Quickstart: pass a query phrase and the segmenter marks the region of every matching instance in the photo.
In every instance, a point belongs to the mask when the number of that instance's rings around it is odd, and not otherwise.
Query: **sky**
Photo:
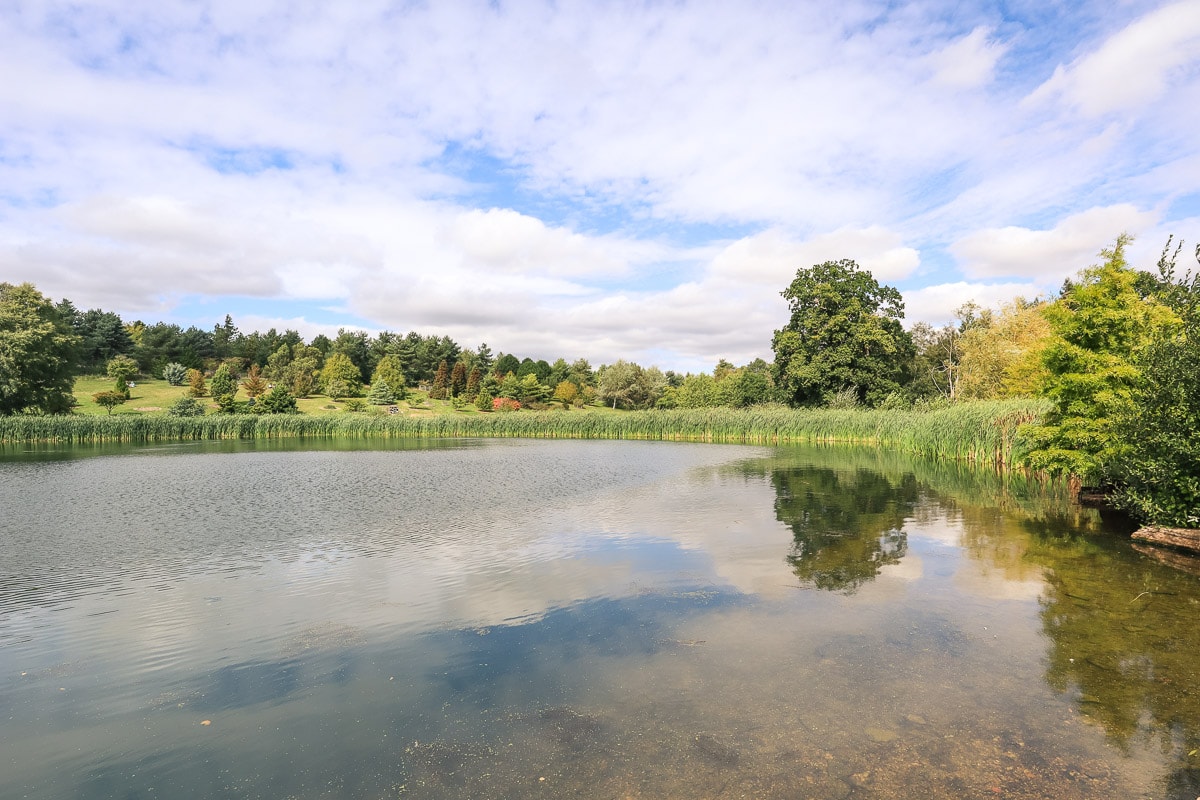
[[[781,293],[801,267],[848,258],[905,295],[907,322],[945,323],[965,301],[992,308],[1015,297],[1048,296],[1126,231],[1133,265],[1151,269],[1168,237],[1200,240],[1200,0],[837,2],[568,2],[173,0],[6,0],[0,6],[0,281],[34,283],[45,295],[137,319],[211,328],[229,313],[241,331],[295,328],[307,338],[346,329],[415,331],[533,359],[587,358],[594,366],[621,358],[681,371],[709,371],[721,357],[738,364],[771,356],[771,335],[789,319]]]

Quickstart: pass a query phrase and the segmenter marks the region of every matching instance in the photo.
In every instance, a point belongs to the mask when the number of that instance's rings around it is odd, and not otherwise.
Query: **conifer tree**
[[[238,386],[227,364],[222,364],[215,373],[210,384],[210,390],[214,399],[221,407],[222,411],[231,412],[234,407],[234,399]]]
[[[447,395],[447,386],[449,378],[449,368],[446,361],[442,360],[439,365],[435,375],[429,396],[432,399],[445,400]]]
[[[193,397],[201,397],[207,394],[207,385],[203,374],[200,370],[194,369],[188,369],[189,394]]]
[[[388,383],[384,380],[380,379],[372,383],[368,395],[368,402],[374,405],[390,405],[395,403],[396,399]]]
[[[250,398],[255,398],[267,391],[267,384],[261,373],[261,369],[258,364],[253,364],[250,368],[245,379],[242,381],[242,386]]]
[[[451,373],[449,384],[450,397],[457,397],[465,391],[467,382],[466,368],[462,361],[455,362],[455,364]]]

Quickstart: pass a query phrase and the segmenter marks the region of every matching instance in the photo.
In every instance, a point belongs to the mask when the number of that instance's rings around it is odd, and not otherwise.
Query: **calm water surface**
[[[484,441],[386,444],[217,444],[0,452],[0,798],[913,798],[1197,798],[1200,789],[1200,566],[1188,559],[1138,552],[1102,518],[994,477],[872,452],[623,442]]]

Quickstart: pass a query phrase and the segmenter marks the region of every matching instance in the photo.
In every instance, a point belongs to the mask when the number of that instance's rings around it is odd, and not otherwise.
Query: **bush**
[[[281,384],[276,384],[271,390],[257,399],[252,412],[259,414],[299,414],[295,397]]]
[[[494,411],[501,412],[513,412],[521,409],[521,403],[514,399],[501,397],[493,400],[492,406]]]
[[[187,377],[187,368],[183,365],[176,362],[172,362],[167,364],[163,367],[162,376],[171,386],[182,386]]]
[[[1120,445],[1108,466],[1119,487],[1114,498],[1116,504],[1143,522],[1186,528],[1200,528],[1200,311],[1185,321],[1185,330],[1177,336],[1164,336],[1145,350],[1137,361],[1143,375],[1143,383],[1114,426]]]
[[[166,413],[171,416],[178,417],[190,417],[203,416],[205,412],[204,406],[195,398],[189,395],[186,395],[179,398],[167,409]]]
[[[345,410],[349,412],[361,412],[366,409],[366,404],[364,400],[357,398],[349,398],[345,400],[344,405]]]

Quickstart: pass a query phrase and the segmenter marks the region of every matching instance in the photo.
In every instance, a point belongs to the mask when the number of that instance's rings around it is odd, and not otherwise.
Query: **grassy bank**
[[[927,457],[1002,466],[1013,465],[1018,425],[1036,418],[1046,406],[1038,401],[968,402],[935,410],[796,410],[777,407],[738,409],[655,410],[620,414],[584,414],[553,411],[500,414],[456,413],[416,417],[355,414],[274,416],[212,415],[190,418],[149,415],[22,417],[0,418],[0,442],[21,443],[159,442],[204,439],[307,437],[492,437],[622,439],[771,444],[797,442],[872,444]]]

